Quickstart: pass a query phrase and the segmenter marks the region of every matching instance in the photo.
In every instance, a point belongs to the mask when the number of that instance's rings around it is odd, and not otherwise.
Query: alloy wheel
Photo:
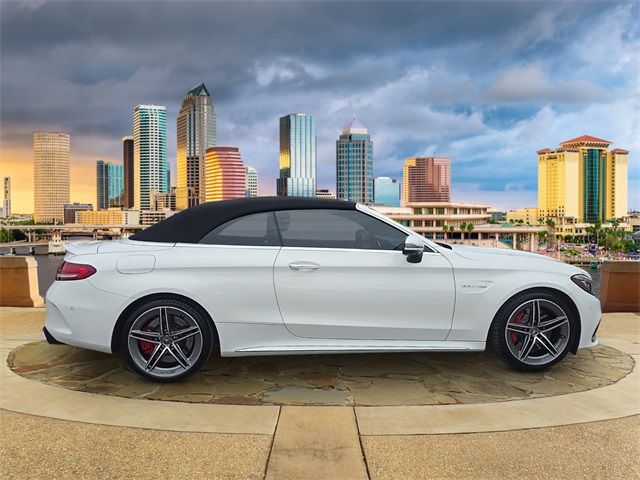
[[[550,363],[566,350],[570,336],[570,324],[568,315],[560,306],[550,300],[542,299],[532,299],[522,304],[515,309],[507,321],[505,331],[505,338],[508,349],[515,359],[528,365],[544,365]]]
[[[158,306],[144,312],[132,323],[128,333],[128,349],[132,360],[140,370],[151,376],[168,379],[178,376],[191,369],[202,353],[203,345],[203,337],[201,329],[195,319],[187,312],[179,308],[171,306]]]

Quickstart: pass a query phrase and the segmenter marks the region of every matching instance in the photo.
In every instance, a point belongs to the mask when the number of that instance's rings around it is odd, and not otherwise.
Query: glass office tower
[[[280,174],[277,180],[277,195],[282,196],[315,197],[317,172],[316,159],[316,127],[314,118],[310,115],[300,113],[287,115],[280,118],[280,149],[279,158]]]
[[[367,129],[354,118],[350,124],[345,127],[336,143],[336,197],[340,199],[368,204],[372,204],[374,199],[373,170],[373,144]]]
[[[137,105],[134,110],[134,208],[140,210],[151,210],[152,199],[151,194],[152,190],[162,193],[169,193],[170,187],[170,180],[169,163],[167,159],[166,130],[166,107],[150,105]]]
[[[379,206],[400,207],[400,182],[396,179],[388,177],[376,177],[374,181],[374,204]]]
[[[117,207],[124,207],[124,165],[107,162],[100,160],[96,160],[96,201],[97,209],[100,210]]]

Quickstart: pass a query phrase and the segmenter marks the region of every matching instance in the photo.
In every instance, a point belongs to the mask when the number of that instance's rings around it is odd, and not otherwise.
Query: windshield
[[[436,251],[438,243],[430,240],[424,237],[418,233],[405,226],[389,217],[366,205],[358,203],[356,207],[363,212],[380,219],[381,220],[393,225],[409,235],[417,236],[421,238],[424,243],[433,250]],[[441,245],[445,248],[451,249],[451,247],[446,247],[445,245]]]

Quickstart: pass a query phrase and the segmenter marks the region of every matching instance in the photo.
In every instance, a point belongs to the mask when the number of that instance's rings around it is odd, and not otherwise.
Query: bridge
[[[117,235],[124,231],[132,231],[141,230],[147,227],[147,225],[133,224],[62,224],[58,225],[42,224],[11,224],[1,223],[0,227],[9,230],[18,230],[26,233],[27,237],[28,243],[35,243],[37,239],[36,231],[46,231],[48,237],[54,236],[59,233],[60,239],[78,235],[91,235],[95,240],[100,237]]]
[[[56,230],[63,231],[71,231],[92,232],[95,230],[140,230],[148,227],[148,225],[144,225],[138,224],[134,225],[128,224],[74,224],[47,225],[33,224],[28,225],[22,224],[7,224],[1,223],[0,227],[5,229],[12,230],[30,231],[37,230],[45,230],[52,231]]]

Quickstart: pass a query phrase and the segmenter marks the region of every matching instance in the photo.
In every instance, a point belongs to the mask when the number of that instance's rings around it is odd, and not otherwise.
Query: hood
[[[543,255],[517,250],[482,247],[458,245],[454,244],[451,250],[460,257],[479,263],[485,263],[495,268],[518,269],[524,269],[534,271],[551,271],[569,273],[567,274],[584,273],[583,270],[577,267]]]
[[[558,261],[550,257],[534,253],[513,249],[506,249],[485,247],[469,246],[455,244],[450,245],[455,253],[466,258],[483,260],[486,256],[511,258],[515,257],[531,259],[535,259],[543,261],[547,261],[558,262]]]

